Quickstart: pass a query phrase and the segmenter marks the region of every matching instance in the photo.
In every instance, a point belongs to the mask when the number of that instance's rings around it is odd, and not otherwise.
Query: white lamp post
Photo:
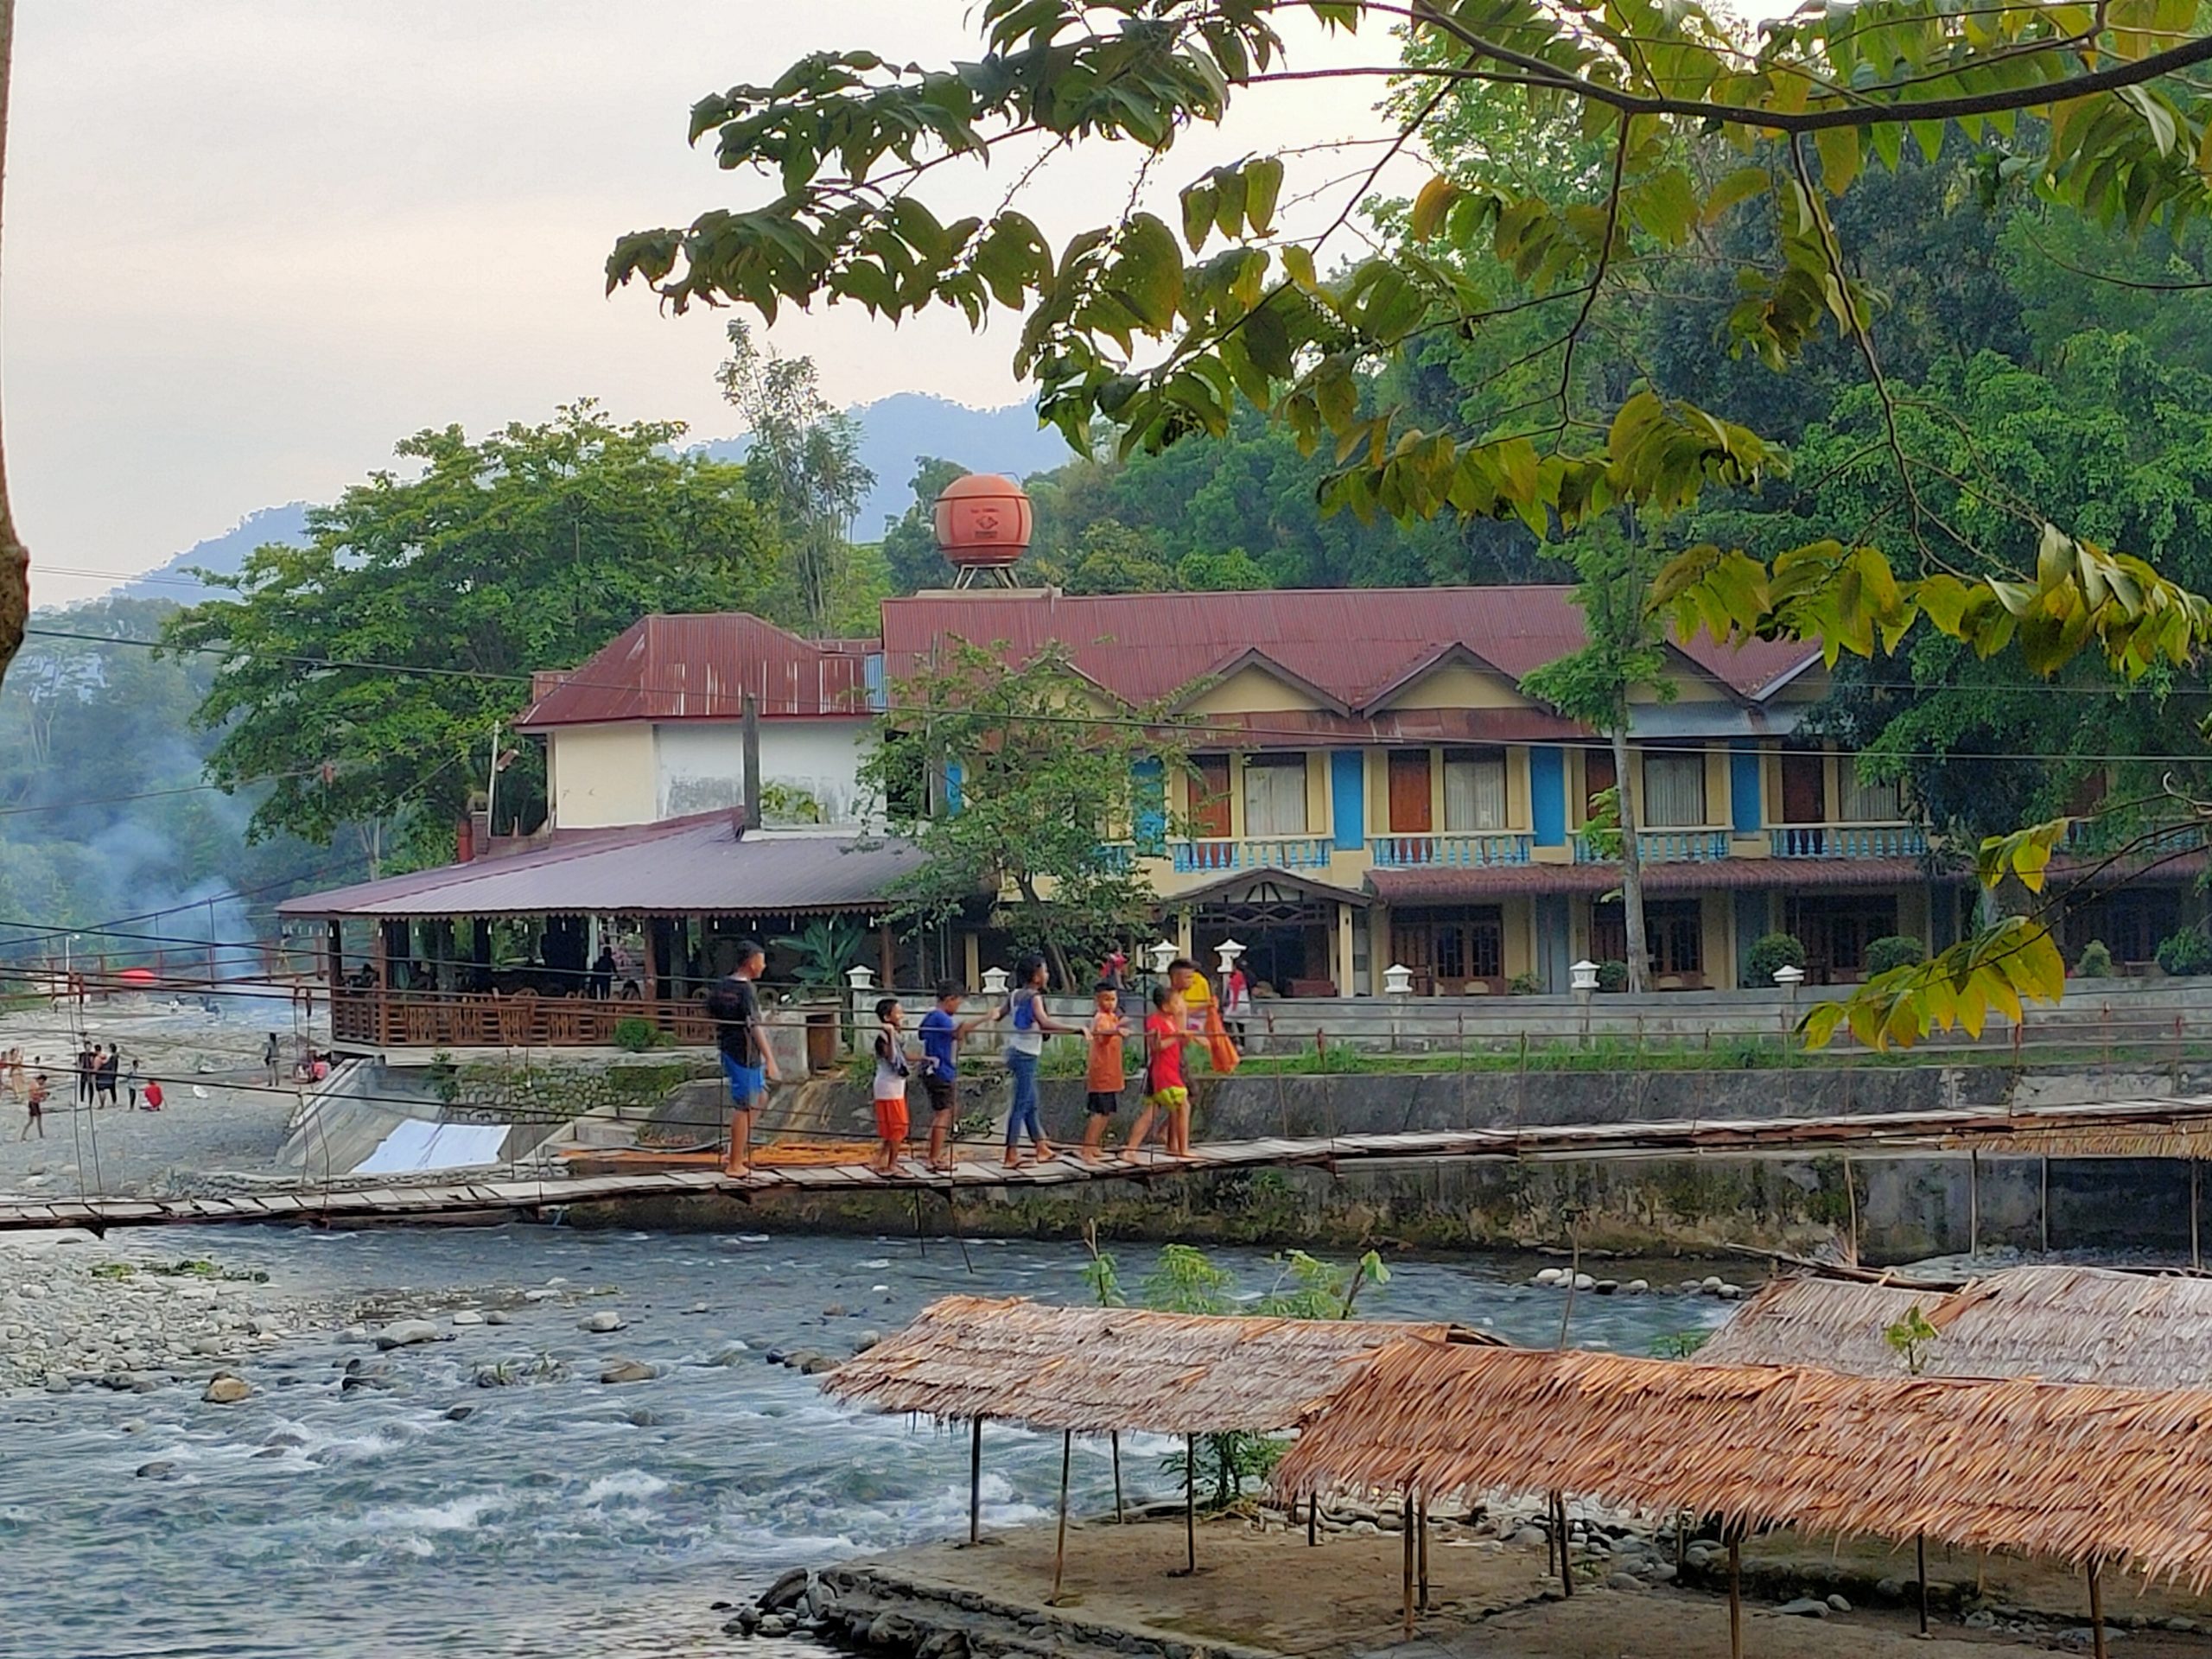
[[[1796,1014],[1799,988],[1806,978],[1805,969],[1792,964],[1786,963],[1775,970],[1772,976],[1775,983],[1786,995],[1786,1008],[1783,1017],[1783,1039],[1786,1046],[1789,1033],[1795,1029],[1796,1023]]]
[[[1217,949],[1218,969],[1220,976],[1224,982],[1233,969],[1236,961],[1246,950],[1247,947],[1234,939],[1227,939]]]
[[[1586,1048],[1590,1042],[1592,998],[1599,983],[1599,965],[1587,958],[1573,963],[1570,968],[1570,988],[1580,1005],[1581,1045]]]
[[[1151,960],[1152,970],[1155,976],[1164,977],[1168,971],[1169,965],[1179,955],[1179,948],[1174,942],[1163,939],[1148,949],[1147,953]]]
[[[873,1017],[874,992],[875,972],[867,966],[856,964],[845,972],[849,988],[850,1032],[850,1047],[855,1052],[859,1051],[865,1022]]]
[[[982,976],[984,995],[991,999],[1003,997],[1008,989],[1009,974],[1006,969],[995,966],[984,969]]]
[[[1395,997],[1402,997],[1410,994],[1414,970],[1403,965],[1394,963],[1384,969],[1385,994]]]

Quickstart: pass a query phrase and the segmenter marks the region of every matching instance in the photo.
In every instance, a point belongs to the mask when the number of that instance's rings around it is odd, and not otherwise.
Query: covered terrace
[[[290,922],[322,921],[334,1046],[358,1050],[609,1045],[621,1022],[642,1019],[669,1039],[692,1044],[712,1039],[698,1000],[706,985],[730,968],[738,940],[791,936],[819,918],[844,918],[873,931],[873,965],[891,983],[898,967],[898,943],[887,922],[893,884],[923,857],[910,843],[846,831],[741,830],[732,812],[721,811],[644,826],[556,832],[516,850],[286,900],[279,912]],[[788,977],[793,963],[772,951],[769,978]]]

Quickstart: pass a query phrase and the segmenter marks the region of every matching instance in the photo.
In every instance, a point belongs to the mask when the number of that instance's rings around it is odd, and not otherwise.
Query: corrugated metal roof
[[[1647,895],[1726,890],[1788,888],[1805,893],[1915,885],[1929,879],[1924,867],[1915,858],[1814,859],[1735,858],[1646,864],[1643,883]],[[1446,902],[1520,894],[1607,893],[1619,887],[1622,876],[1618,863],[1509,865],[1473,868],[1374,869],[1366,880],[1377,896],[1392,904]],[[1945,874],[1936,879],[1959,881],[1969,877]]]
[[[1583,615],[1563,585],[1418,588],[1359,588],[1076,596],[1045,590],[1011,594],[969,590],[887,600],[882,608],[888,670],[895,678],[911,676],[941,636],[986,645],[1003,642],[1020,656],[1054,639],[1067,648],[1079,668],[1134,706],[1165,699],[1255,652],[1344,704],[1363,711],[1427,664],[1461,648],[1512,681],[1583,645]],[[1755,701],[1801,671],[1818,650],[1795,643],[1756,641],[1732,649],[1701,635],[1680,645],[1687,658],[1738,695]]]
[[[516,724],[522,730],[639,718],[663,721],[739,718],[747,692],[757,696],[764,719],[868,715],[866,663],[879,648],[876,640],[808,640],[744,612],[643,617],[576,669],[534,676],[534,702]]]
[[[556,831],[542,847],[287,899],[279,912],[292,917],[595,914],[719,915],[885,909],[890,883],[921,865],[923,855],[909,842],[844,835],[755,833],[741,840],[729,813],[715,813],[654,825],[605,830]]]

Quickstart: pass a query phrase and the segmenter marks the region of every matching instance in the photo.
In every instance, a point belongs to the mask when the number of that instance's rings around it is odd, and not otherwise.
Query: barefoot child
[[[886,996],[874,1005],[880,1029],[874,1039],[874,1112],[880,1148],[870,1167],[886,1177],[895,1173],[908,1137],[909,1124],[906,1096],[911,1065],[904,1043],[903,1011],[896,998]]]
[[[931,1112],[928,1155],[929,1168],[936,1173],[950,1172],[955,1166],[950,1152],[957,1109],[957,1051],[962,1039],[985,1021],[982,1017],[963,1022],[957,1018],[965,988],[955,980],[941,980],[935,988],[935,1005],[919,1023],[919,1033],[923,1049],[923,1082]]]
[[[1019,959],[1014,970],[1015,988],[1005,1010],[1012,1023],[1005,1055],[1011,1084],[1011,1099],[1003,1162],[1007,1168],[1018,1166],[1020,1141],[1026,1132],[1031,1141],[1036,1162],[1048,1161],[1057,1155],[1043,1134],[1039,1114],[1038,1071],[1046,1035],[1073,1033],[1080,1028],[1057,1022],[1046,1009],[1043,997],[1049,985],[1049,969],[1042,955],[1032,953]]]
[[[32,1130],[35,1128],[40,1138],[47,1138],[43,1120],[43,1109],[49,1093],[47,1075],[41,1071],[32,1077],[26,1096],[28,1121],[18,1140],[29,1139]]]
[[[1089,1028],[1089,1054],[1086,1079],[1087,1100],[1086,1126],[1079,1156],[1086,1161],[1096,1161],[1102,1157],[1103,1133],[1121,1103],[1121,1092],[1124,1085],[1123,1043],[1128,1027],[1118,1011],[1118,989],[1110,981],[1103,978],[1094,989],[1095,1013]]]
[[[1146,1065],[1144,1104],[1124,1150],[1132,1155],[1141,1147],[1156,1112],[1166,1116],[1161,1141],[1169,1155],[1185,1155],[1188,1148],[1189,1093],[1184,1066],[1184,1049],[1187,1045],[1203,1041],[1202,1036],[1187,1029],[1176,995],[1167,985],[1160,985],[1152,992],[1154,1012],[1145,1021]]]

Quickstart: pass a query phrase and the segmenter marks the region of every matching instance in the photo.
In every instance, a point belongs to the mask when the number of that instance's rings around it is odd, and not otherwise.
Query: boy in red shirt
[[[1179,999],[1166,985],[1160,985],[1152,993],[1154,1012],[1145,1021],[1146,1064],[1145,1103],[1123,1152],[1131,1156],[1142,1146],[1156,1112],[1166,1115],[1163,1145],[1172,1157],[1188,1154],[1190,1096],[1184,1066],[1183,1051],[1186,1046],[1205,1041],[1201,1034],[1188,1031]]]

